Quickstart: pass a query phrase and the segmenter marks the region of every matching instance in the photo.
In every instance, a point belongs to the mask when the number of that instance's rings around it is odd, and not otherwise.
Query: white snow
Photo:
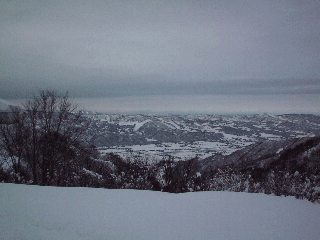
[[[43,240],[50,239],[85,239],[89,240],[102,239],[154,239],[185,239],[280,239],[319,239],[320,233],[320,205],[303,200],[297,200],[292,197],[279,197],[257,194],[222,192],[201,192],[178,194],[133,190],[120,190],[29,186],[0,183],[0,239],[7,239]]]
[[[164,124],[171,129],[179,129],[180,130],[181,129],[180,126],[179,126],[174,122],[172,120],[170,121],[164,121],[163,119],[163,124]]]
[[[141,122],[137,121],[120,121],[117,123],[121,126],[134,126],[134,130],[133,128],[134,131],[138,131],[144,124],[151,121],[152,120],[148,119]]]
[[[157,142],[157,140],[152,138],[150,139],[151,138],[147,138],[145,139],[149,142]]]
[[[121,147],[111,147],[107,149],[100,149],[100,152],[103,154],[112,152],[118,154],[124,158],[128,152],[132,152],[142,154],[146,154],[152,156],[154,160],[161,160],[164,155],[170,155],[175,157],[179,160],[186,160],[197,156],[201,159],[211,156],[214,152],[219,152],[227,156],[238,149],[236,147],[232,147],[224,143],[219,142],[215,142],[195,141],[195,142],[188,144],[182,142],[178,143],[173,143],[167,142],[160,144],[153,144],[151,143],[147,145],[136,145]],[[242,142],[242,147],[249,144]],[[148,142],[152,142],[151,140]]]
[[[228,143],[220,142],[216,142],[196,141],[192,143],[186,143],[182,142],[178,143],[166,142],[160,144],[151,143],[157,140],[149,139],[146,140],[151,144],[141,145],[121,146],[117,146],[106,148],[102,148],[98,150],[103,154],[108,153],[113,153],[118,154],[123,157],[125,157],[129,151],[131,153],[141,154],[145,154],[151,156],[155,160],[161,160],[164,155],[170,155],[175,157],[179,160],[186,160],[197,156],[200,160],[210,156],[215,153],[220,153],[224,155],[229,155],[237,150],[254,143],[251,139],[246,136],[240,136],[232,135],[239,139],[234,139]]]
[[[97,173],[91,171],[84,168],[83,167],[83,171],[88,174],[94,177],[100,178],[99,179],[103,177],[103,176]]]
[[[280,141],[281,137],[282,136],[272,134],[264,133],[260,133],[260,135],[262,138],[271,139],[279,139]]]
[[[149,122],[152,120],[147,119],[149,120],[146,120],[142,122],[136,123],[134,129],[134,131],[138,131],[144,124]]]
[[[276,153],[277,154],[279,154],[282,150],[283,152],[283,148],[279,148]]]
[[[135,121],[120,121],[117,123],[121,126],[129,126],[139,124],[139,122]]]

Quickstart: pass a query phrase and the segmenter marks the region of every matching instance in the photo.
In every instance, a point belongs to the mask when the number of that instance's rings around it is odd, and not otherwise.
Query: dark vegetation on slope
[[[114,154],[100,155],[93,144],[88,139],[86,132],[89,122],[79,114],[75,114],[73,105],[68,101],[67,96],[60,97],[54,92],[46,91],[35,97],[33,101],[27,102],[23,109],[12,109],[13,115],[13,123],[1,125],[1,152],[0,181],[9,182],[57,186],[142,189],[178,193],[193,191],[232,191],[261,192],[278,195],[291,196],[316,202],[320,202],[320,137],[294,138],[282,141],[268,141],[253,144],[228,156],[216,155],[201,161],[197,158],[193,158],[186,161],[177,161],[170,155],[157,162],[151,162],[146,159],[132,155],[124,159]]]
[[[95,156],[94,147],[87,142],[85,133],[88,123],[80,114],[75,112],[75,106],[68,99],[68,95],[60,96],[56,93],[52,91],[42,91],[31,100],[26,102],[22,109],[15,107],[11,107],[12,117],[10,124],[2,124],[0,128],[0,143],[3,162],[3,167],[9,167],[9,175],[2,171],[2,177],[4,180],[17,182],[29,182],[33,184],[66,186],[73,182],[77,174],[82,171],[82,163]]]

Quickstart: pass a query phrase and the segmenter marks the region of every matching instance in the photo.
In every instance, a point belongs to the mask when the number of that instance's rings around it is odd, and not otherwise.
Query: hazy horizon
[[[269,95],[259,95],[255,96],[251,95],[178,95],[172,96],[168,95],[146,96],[133,96],[106,98],[75,98],[74,101],[78,103],[80,109],[82,108],[91,111],[105,113],[134,113],[157,114],[232,114],[260,114],[264,113],[277,114],[287,114],[291,113],[302,114],[320,114],[319,104],[314,104],[315,98],[320,96],[314,94],[310,95],[300,95],[301,98],[297,99],[297,96],[289,94],[285,96]]]
[[[261,114],[265,113],[274,114],[314,114],[319,115],[320,111],[318,105],[315,100],[318,96],[317,94],[301,94],[297,100],[297,95],[289,94],[284,95],[286,96],[270,95],[182,95],[130,96],[95,98],[76,98],[70,97],[70,101],[76,104],[79,110],[89,111],[93,112],[115,114],[202,114],[235,115],[240,115]],[[26,99],[11,99],[9,102],[19,105]]]

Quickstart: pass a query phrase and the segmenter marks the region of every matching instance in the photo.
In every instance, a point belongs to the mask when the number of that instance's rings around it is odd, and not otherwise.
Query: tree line
[[[11,168],[14,181],[19,181],[23,179],[33,184],[48,185],[66,185],[73,181],[74,175],[81,171],[81,163],[87,158],[92,157],[94,153],[86,141],[84,133],[89,123],[81,116],[80,112],[76,113],[76,106],[68,99],[68,95],[61,96],[53,91],[42,91],[32,99],[24,103],[22,108],[18,107],[11,107],[11,124],[2,124],[0,130],[1,140],[2,158]]]

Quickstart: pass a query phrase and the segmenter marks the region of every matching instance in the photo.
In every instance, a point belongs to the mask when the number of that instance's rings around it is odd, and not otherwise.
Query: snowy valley
[[[86,115],[92,122],[88,134],[101,152],[106,153],[112,152],[124,157],[130,154],[141,155],[151,159],[160,160],[164,156],[169,155],[173,156],[178,160],[186,160],[197,156],[201,160],[216,154],[228,155],[238,150],[257,142],[284,140],[292,138],[311,137],[320,136],[320,116],[314,115],[296,114],[274,115],[269,114],[247,115],[140,115],[106,114],[86,113]]]

